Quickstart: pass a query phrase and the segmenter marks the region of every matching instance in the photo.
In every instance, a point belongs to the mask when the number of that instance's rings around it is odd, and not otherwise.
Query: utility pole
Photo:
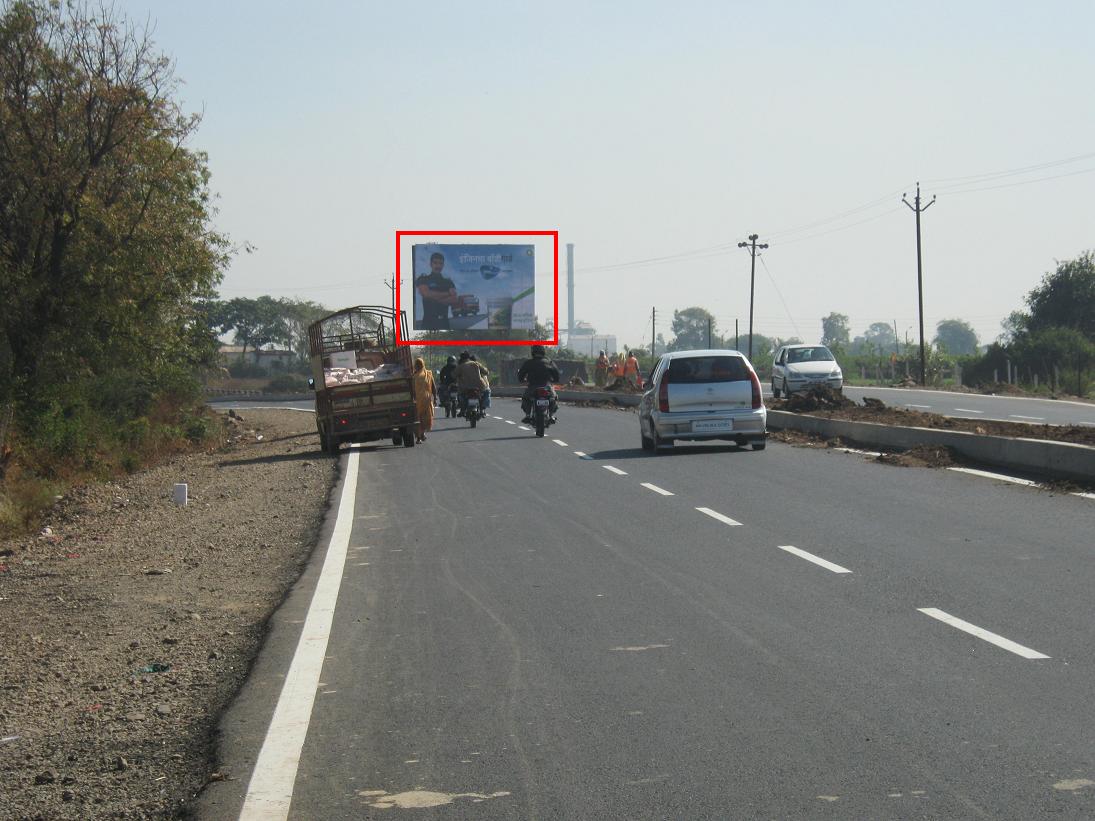
[[[712,349],[712,318],[709,316],[707,319],[707,335],[708,349]]]
[[[651,327],[652,331],[651,353],[652,359],[656,358],[656,333],[655,331],[656,307],[652,307]]]
[[[735,318],[735,350],[740,350],[740,343],[738,322],[739,322],[737,318]]]
[[[756,253],[758,249],[768,249],[768,244],[757,244],[758,234],[753,234],[748,237],[749,242],[738,242],[738,248],[746,248],[750,251],[751,259],[750,296],[749,323],[749,335],[748,358],[752,362],[753,330],[754,300],[755,270],[755,265]]]
[[[916,239],[918,286],[919,312],[920,346],[920,385],[926,385],[926,367],[924,333],[923,305],[922,263],[921,228],[921,213],[935,202],[936,198],[933,194],[932,200],[925,205],[921,205],[920,185],[917,181],[915,205],[909,203],[904,193],[901,201],[916,214]]]

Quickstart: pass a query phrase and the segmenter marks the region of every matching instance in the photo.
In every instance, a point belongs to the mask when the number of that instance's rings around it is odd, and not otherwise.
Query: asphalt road
[[[565,407],[545,440],[493,417],[476,429],[441,418],[426,444],[410,449],[371,445],[360,448],[352,523],[328,640],[305,727],[289,818],[382,818],[416,805],[415,818],[1015,818],[1095,816],[1095,653],[1092,643],[1095,502],[946,471],[889,467],[852,455],[771,444],[765,452],[687,445],[670,455],[648,456],[639,450],[636,417],[630,412]],[[201,816],[236,818],[316,582],[315,566],[274,620],[272,636],[241,701],[225,721],[222,755],[235,780],[207,790]],[[516,402],[495,400],[494,414],[518,421]]]

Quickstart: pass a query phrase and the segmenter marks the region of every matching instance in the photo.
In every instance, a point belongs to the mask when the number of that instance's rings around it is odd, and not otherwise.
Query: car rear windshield
[[[810,347],[808,348],[789,349],[787,358],[789,363],[809,362],[818,361],[834,361],[834,357],[826,347]]]
[[[676,384],[728,382],[750,380],[749,371],[742,357],[730,356],[713,356],[672,359],[663,381]]]

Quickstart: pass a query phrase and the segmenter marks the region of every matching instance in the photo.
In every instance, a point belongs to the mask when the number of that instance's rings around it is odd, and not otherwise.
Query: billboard
[[[413,330],[466,330],[478,333],[509,330],[533,331],[535,316],[535,252],[532,244],[467,244],[428,243],[412,245],[414,312],[412,322]]]

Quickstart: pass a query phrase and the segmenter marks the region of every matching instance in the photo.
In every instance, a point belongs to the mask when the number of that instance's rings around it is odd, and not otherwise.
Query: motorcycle
[[[534,390],[533,405],[533,416],[535,432],[538,437],[544,437],[545,429],[556,421],[555,416],[557,409],[552,390],[547,387],[539,387]]]
[[[447,387],[443,399],[446,417],[455,417],[458,415],[459,403],[459,389],[457,383],[450,383]]]
[[[465,391],[465,401],[464,416],[469,422],[471,427],[475,428],[478,420],[485,417],[485,413],[481,408],[480,393],[479,389],[472,388]]]

